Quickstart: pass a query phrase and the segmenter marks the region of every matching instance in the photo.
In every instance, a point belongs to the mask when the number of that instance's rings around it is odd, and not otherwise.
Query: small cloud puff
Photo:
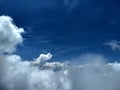
[[[111,40],[111,41],[105,43],[104,45],[106,45],[112,48],[112,50],[120,50],[120,41],[115,40]]]
[[[40,55],[36,60],[35,58],[33,64],[37,65],[42,64],[48,60],[50,60],[52,58],[52,54],[50,53],[46,54],[40,54]]]

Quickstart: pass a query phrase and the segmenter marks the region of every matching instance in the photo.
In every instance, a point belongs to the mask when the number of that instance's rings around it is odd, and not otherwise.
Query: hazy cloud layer
[[[82,55],[81,55],[79,59],[82,60],[80,59],[87,61],[87,63],[81,64],[74,64],[76,65],[66,63],[54,62],[48,62],[52,57],[53,56],[50,53],[46,54],[40,54],[40,56],[36,59],[32,61],[23,61],[19,55],[13,55],[15,54],[7,55],[1,54],[0,57],[0,90],[119,90],[120,88],[120,84],[119,86],[120,80],[120,64],[118,63],[106,63],[103,61],[107,59],[101,55],[92,54]],[[19,29],[12,23],[12,19],[10,17],[6,16],[1,16],[0,19],[0,33],[4,33],[0,38],[0,48],[2,53],[6,52],[10,52],[11,53],[14,51],[17,44],[22,42],[22,39],[21,32],[23,32],[23,29]],[[76,58],[75,61],[77,62]],[[12,47],[13,49],[10,48]]]

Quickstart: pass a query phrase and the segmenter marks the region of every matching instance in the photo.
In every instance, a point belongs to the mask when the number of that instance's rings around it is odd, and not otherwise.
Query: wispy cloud
[[[111,40],[111,41],[104,43],[104,45],[111,47],[112,50],[120,50],[120,41],[115,40]]]
[[[85,48],[83,47],[68,47],[70,48],[66,47],[64,48],[60,47],[57,47],[53,49],[58,53],[56,53],[53,55],[58,56],[62,54],[71,53],[69,52],[80,50],[81,48]]]
[[[64,5],[70,9],[70,8],[74,8],[76,5],[77,7],[77,5],[79,2],[79,0],[64,0]]]

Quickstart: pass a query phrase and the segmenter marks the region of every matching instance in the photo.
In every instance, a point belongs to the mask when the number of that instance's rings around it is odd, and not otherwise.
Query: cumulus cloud
[[[40,54],[40,56],[36,59],[32,61],[25,61],[18,55],[11,54],[7,55],[3,55],[5,54],[3,53],[0,56],[0,90],[119,90],[120,88],[119,84],[120,82],[120,63],[114,62],[116,63],[107,63],[103,61],[106,60],[104,56],[95,54],[92,54],[82,55],[78,58],[81,60],[85,60],[89,63],[75,64],[68,64],[64,62],[63,63],[57,62],[48,62],[52,57],[51,53],[45,54]],[[3,22],[5,21],[1,18],[4,18],[11,22],[10,23],[12,25],[5,25],[5,27],[3,23],[0,23],[0,27],[4,27],[4,30],[4,31],[2,31],[3,29],[0,28],[0,32],[6,32],[5,31],[8,30],[6,31],[13,33],[11,34],[7,34],[7,33],[2,36],[0,36],[1,37],[0,44],[0,49],[2,45],[5,47],[1,49],[2,52],[12,52],[16,49],[15,48],[18,43],[22,42],[21,32],[23,32],[23,29],[19,31],[20,30],[10,21],[12,20],[10,17],[6,16],[2,16],[0,17]],[[19,38],[17,43],[16,39],[11,39],[12,41],[9,40],[8,37],[16,36],[16,34],[17,34]],[[4,48],[8,46],[6,44],[7,42],[11,44],[11,45],[14,49],[9,50]],[[13,28],[10,27],[10,26],[15,27]],[[73,60],[76,61],[76,58]],[[2,43],[2,42],[6,42],[6,43]]]
[[[33,63],[36,64],[41,64],[48,60],[50,60],[52,58],[52,54],[50,53],[46,54],[40,54],[40,56],[36,59],[35,59]]]
[[[3,56],[1,57],[0,66],[1,67],[0,70],[1,74],[0,72],[0,88],[3,90],[50,90],[48,89],[57,90],[61,89],[63,90],[70,89],[68,77],[66,72],[65,74],[65,71],[58,72],[54,72],[54,71],[49,69],[43,70],[39,69],[39,67],[37,66],[33,66],[32,67],[31,62],[27,61],[22,61],[20,57],[21,56],[14,55],[10,55],[8,56]]]
[[[115,40],[111,40],[111,41],[105,43],[105,45],[106,45],[112,48],[112,50],[120,50],[120,41]]]
[[[17,44],[22,43],[23,40],[21,34],[22,33],[25,31],[21,28],[18,28],[17,26],[13,24],[13,21],[11,17],[7,16],[0,16],[0,53],[6,53],[4,52],[11,53],[14,51],[15,51],[16,48],[15,48]]]
[[[51,90],[49,89],[56,90],[98,90],[119,90],[120,88],[119,84],[120,82],[120,77],[119,79],[120,71],[120,64],[118,63],[104,63],[100,64],[96,62],[91,64],[85,64],[73,66],[67,66],[65,67],[65,65],[58,62],[57,65],[54,61],[54,63],[50,63],[48,62],[44,65],[42,66],[33,66],[30,61],[22,61],[20,57],[21,56],[13,55],[4,55],[0,57],[0,80],[0,86],[1,90],[43,90]],[[63,68],[65,69],[58,69],[57,71],[57,67],[59,67]],[[45,66],[49,67],[43,69],[44,66]],[[56,70],[52,70],[55,69],[56,67]]]

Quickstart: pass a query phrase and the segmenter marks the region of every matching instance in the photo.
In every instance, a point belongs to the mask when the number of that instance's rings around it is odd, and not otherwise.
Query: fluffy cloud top
[[[87,55],[83,55],[78,59],[85,59],[88,63],[72,65],[73,64],[68,65],[67,63],[53,62],[46,62],[52,58],[52,56],[50,53],[46,54],[41,54],[38,58],[33,61],[23,61],[20,56],[16,55],[4,55],[4,51],[10,53],[14,51],[17,44],[22,42],[22,38],[21,33],[25,30],[17,28],[12,22],[12,20],[10,17],[6,16],[1,16],[0,19],[0,35],[1,33],[0,40],[0,50],[3,54],[0,54],[0,90],[120,90],[120,84],[119,86],[120,80],[120,64],[118,63],[105,63],[104,60],[106,60],[105,57],[94,54]],[[92,59],[93,61],[89,63]]]
[[[20,43],[22,43],[23,40],[21,34],[22,33],[25,31],[21,28],[18,28],[17,26],[13,24],[13,21],[11,17],[7,16],[0,16],[0,53],[6,53],[4,52],[11,53],[16,50],[16,45]]]
[[[120,82],[120,76],[119,78],[120,72],[120,64],[118,63],[108,63],[110,64],[105,63],[101,63],[97,62],[90,64],[75,65],[69,66],[70,65],[65,66],[64,64],[58,63],[57,64],[48,62],[42,66],[39,66],[31,65],[32,62],[28,61],[22,61],[20,57],[21,56],[14,55],[10,55],[4,56],[4,55],[0,57],[0,90],[42,90],[84,90],[119,90],[120,88],[119,84]],[[50,67],[45,68],[43,67],[48,66]],[[65,68],[63,69],[61,69],[57,67]]]
[[[33,63],[37,65],[42,64],[46,61],[51,59],[52,58],[52,54],[50,53],[46,54],[40,54],[40,56],[36,59],[35,60]]]
[[[22,61],[20,57],[16,55],[10,55],[8,56],[2,56],[0,59],[1,60],[0,63],[0,90],[51,90],[49,89],[54,90],[59,90],[59,89],[63,90],[70,89],[69,82],[67,75],[68,74],[64,72],[66,71],[56,72],[52,71],[54,70],[49,69],[45,69],[43,70],[38,68],[40,67],[31,65],[31,62],[27,61]]]

